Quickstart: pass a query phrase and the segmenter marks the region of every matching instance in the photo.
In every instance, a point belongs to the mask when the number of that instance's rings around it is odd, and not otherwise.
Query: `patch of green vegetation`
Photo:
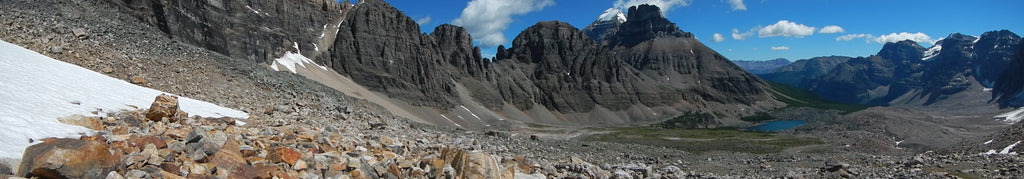
[[[686,112],[681,115],[665,121],[660,123],[652,124],[651,127],[667,129],[688,129],[699,128],[707,126],[715,123],[715,116],[711,114],[698,112]]]
[[[832,109],[839,110],[841,114],[847,114],[865,109],[872,106],[857,104],[850,104],[835,102],[825,99],[822,97],[807,90],[780,83],[770,82],[766,82],[771,85],[774,90],[772,94],[776,99],[788,104],[788,107],[808,107],[820,109]]]
[[[754,115],[750,116],[745,116],[740,118],[741,120],[751,122],[759,122],[764,121],[775,120],[776,118],[772,116],[765,112],[756,112]]]
[[[824,144],[820,139],[808,138],[764,132],[744,131],[734,128],[700,129],[666,129],[647,127],[626,127],[613,129],[613,132],[588,136],[584,137],[583,140],[636,144],[667,147],[695,153],[701,153],[713,151],[724,151],[760,154],[780,152],[788,148],[811,145]]]

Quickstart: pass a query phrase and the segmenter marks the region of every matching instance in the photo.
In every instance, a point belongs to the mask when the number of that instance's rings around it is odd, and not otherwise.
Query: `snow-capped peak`
[[[942,48],[941,44],[937,44],[935,45],[924,52],[924,55],[922,59],[920,60],[926,61],[924,60],[929,60],[939,55],[940,52]]]
[[[616,8],[608,8],[604,13],[599,16],[598,21],[610,21],[615,20],[619,22],[620,23],[622,23],[626,21],[626,17],[622,11]]]

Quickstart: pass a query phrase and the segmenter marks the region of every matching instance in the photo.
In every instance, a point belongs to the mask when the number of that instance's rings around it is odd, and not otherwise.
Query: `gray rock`
[[[7,162],[0,162],[0,175],[12,175],[14,174],[12,169]]]
[[[125,177],[130,178],[146,178],[147,174],[148,175],[145,171],[139,170],[132,170],[127,172],[126,171]]]

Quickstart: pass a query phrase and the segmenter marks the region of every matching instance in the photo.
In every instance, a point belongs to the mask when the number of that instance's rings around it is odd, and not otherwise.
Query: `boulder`
[[[484,153],[472,152],[468,156],[464,165],[461,172],[463,175],[463,177],[470,178],[500,178],[505,170],[499,166],[493,157],[489,155]]]
[[[234,171],[238,166],[243,165],[248,165],[240,152],[239,146],[239,142],[232,138],[228,138],[228,139],[220,149],[219,151],[214,154],[210,160],[211,163],[219,170]]]
[[[47,178],[103,178],[116,169],[119,165],[119,157],[111,154],[105,144],[97,142],[75,139],[52,139],[46,140],[42,143],[29,146],[24,152],[17,176]]]
[[[178,111],[178,106],[177,97],[164,94],[160,94],[162,95],[157,96],[151,106],[146,113],[146,118],[152,121],[161,121],[164,117],[168,118],[168,120],[174,120],[173,117]],[[171,121],[169,122],[175,122]]]

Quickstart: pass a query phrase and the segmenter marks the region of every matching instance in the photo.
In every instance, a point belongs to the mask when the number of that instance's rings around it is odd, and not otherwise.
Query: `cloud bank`
[[[452,24],[464,27],[478,42],[478,45],[484,48],[490,48],[508,42],[508,40],[503,33],[513,21],[512,16],[525,14],[536,11],[542,10],[543,8],[555,5],[554,0],[474,0],[469,2],[467,6],[462,12],[461,16],[454,20]]]
[[[857,39],[864,39],[868,42],[875,42],[881,44],[892,42],[896,42],[904,40],[912,40],[919,43],[925,43],[932,44],[936,43],[939,39],[934,39],[927,35],[921,32],[914,33],[902,32],[897,33],[892,33],[884,35],[878,36],[877,37],[871,34],[850,34],[842,36],[836,38],[836,41],[849,41]]]

